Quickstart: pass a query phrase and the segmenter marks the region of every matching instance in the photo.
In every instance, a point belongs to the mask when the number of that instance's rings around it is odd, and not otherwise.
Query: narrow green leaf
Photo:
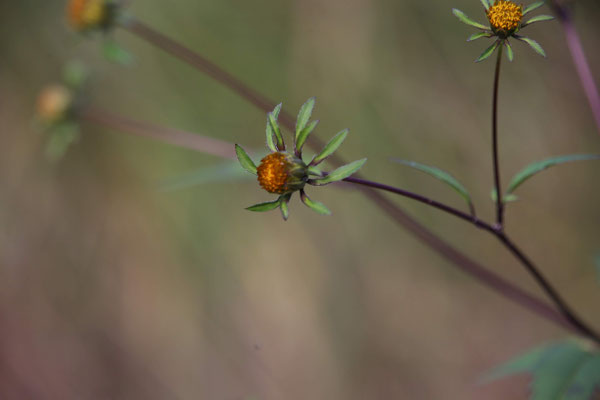
[[[331,215],[331,212],[323,203],[316,201],[311,200],[305,193],[306,192],[302,191],[300,192],[301,196],[301,200],[303,203],[314,211],[322,215]]]
[[[542,47],[535,40],[525,37],[515,35],[514,37],[528,44],[535,52],[544,57],[546,57],[546,54]]]
[[[53,127],[47,132],[49,136],[45,146],[45,155],[47,160],[51,162],[56,162],[63,158],[71,145],[79,138],[80,132],[79,126],[77,123],[70,121],[64,121]]]
[[[133,61],[133,57],[130,52],[121,47],[116,41],[110,40],[106,40],[103,46],[103,53],[106,59],[109,61],[124,65],[131,65]]]
[[[467,42],[473,41],[477,39],[485,37],[488,38],[492,36],[490,33],[486,32],[479,32],[471,35],[467,38]]]
[[[277,152],[278,150],[275,144],[274,137],[275,136],[270,120],[270,114],[267,115],[266,130],[266,142],[269,149],[274,152]],[[283,104],[279,103],[272,112],[274,118],[277,120],[281,110]]]
[[[523,13],[523,15],[525,15],[530,12],[544,5],[545,3],[545,1],[537,1],[524,8]]]
[[[273,114],[273,118],[274,117],[276,121],[278,117],[279,119],[279,114],[281,111],[281,103],[280,103],[275,106],[275,107],[271,113],[267,115],[267,127],[266,131],[267,135],[267,147],[272,151],[278,151],[276,146],[275,145],[275,140],[272,138],[276,135],[273,131],[273,127],[271,125],[271,119],[270,114]]]
[[[308,169],[309,176],[310,175],[322,177],[324,175],[322,170],[321,170],[318,168],[313,166],[309,166]]]
[[[514,58],[514,53],[512,47],[508,41],[507,39],[505,42],[504,40],[504,46],[506,47],[506,51],[507,57],[510,62],[512,62]]]
[[[521,28],[522,28],[536,22],[549,21],[554,19],[554,17],[549,15],[539,15],[534,17],[533,17],[523,24],[522,24]]]
[[[282,216],[285,221],[287,221],[289,217],[289,208],[288,204],[291,197],[291,194],[285,194],[287,195],[282,195],[280,198],[280,208]]]
[[[306,126],[305,126],[296,139],[296,148],[297,150],[301,155],[302,149],[308,137],[312,132],[315,128],[319,122],[319,120],[316,120],[311,122]]]
[[[364,159],[358,160],[338,168],[324,177],[319,179],[314,180],[314,185],[325,185],[334,182],[342,180],[352,175],[360,169],[364,165],[367,160],[365,157]]]
[[[488,30],[489,32],[489,28],[479,23],[472,20],[468,17],[467,17],[465,13],[457,9],[452,9],[452,13],[462,22],[468,25],[475,27],[479,29]]]
[[[257,174],[257,168],[253,161],[251,159],[243,148],[237,144],[235,144],[235,149],[238,160],[242,167],[249,172],[255,175]]]
[[[525,181],[534,175],[544,170],[553,166],[569,162],[577,161],[596,160],[600,160],[600,155],[588,154],[582,154],[578,155],[567,155],[555,157],[532,163],[524,168],[513,177],[509,184],[506,192],[507,194],[511,193]]]
[[[274,133],[276,140],[276,145],[278,150],[281,151],[285,150],[285,146],[282,134],[276,117],[273,112],[272,112],[268,114],[269,122],[271,126],[272,132]]]
[[[491,56],[498,46],[500,42],[496,41],[483,52],[475,61],[476,62],[480,62],[486,59]]]
[[[344,129],[333,137],[325,146],[320,153],[313,158],[309,165],[311,166],[315,166],[319,164],[336,151],[346,138],[348,134],[349,130],[348,129]]]
[[[511,193],[509,194],[505,194],[502,200],[503,203],[509,203],[518,201],[519,199],[517,195]],[[490,196],[492,200],[492,202],[496,203],[497,199],[497,195],[496,190],[494,187],[491,191]]]
[[[488,0],[480,0],[486,11],[490,8],[490,2],[489,4]]]
[[[297,117],[296,126],[296,140],[302,131],[308,123],[312,114],[315,104],[315,97],[312,97],[305,102],[302,106]]]
[[[255,212],[264,212],[273,210],[279,207],[281,202],[279,197],[277,200],[270,202],[260,203],[246,208],[246,210],[252,211]]]
[[[185,175],[167,179],[159,183],[159,190],[167,192],[175,191],[185,189],[196,186],[214,183],[222,183],[240,180],[251,179],[256,179],[247,174],[245,170],[241,169],[238,163],[234,161],[228,161],[214,165],[209,165],[198,169]]]
[[[560,399],[565,400],[591,400],[592,396],[600,386],[600,354],[583,341],[569,340],[562,342],[540,347],[497,368],[485,378],[485,382],[528,371],[532,375],[531,392],[530,400]]]
[[[63,79],[66,84],[71,88],[76,90],[81,88],[87,79],[89,75],[89,71],[84,64],[78,61],[70,61],[65,67],[63,73]]]
[[[467,189],[455,178],[447,172],[436,167],[430,166],[412,161],[410,161],[399,159],[393,159],[393,161],[410,167],[416,169],[429,175],[449,185],[453,189],[461,196],[463,197],[468,204],[472,204],[471,198],[469,193]]]

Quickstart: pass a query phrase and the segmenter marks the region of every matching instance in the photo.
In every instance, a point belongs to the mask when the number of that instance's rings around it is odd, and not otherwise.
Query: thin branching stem
[[[492,148],[493,162],[494,184],[496,199],[496,222],[499,230],[503,229],[504,209],[503,197],[501,189],[501,183],[499,167],[498,130],[498,100],[499,82],[503,45],[500,45],[498,49],[495,69],[493,90],[492,111]]]
[[[490,233],[497,238],[512,255],[524,265],[526,269],[546,294],[550,298],[560,311],[564,318],[570,322],[573,329],[581,335],[589,338],[600,344],[600,335],[585,323],[567,304],[554,287],[550,283],[533,263],[514,243],[498,225],[492,225],[473,216],[462,211],[428,198],[424,196],[391,186],[353,177],[343,179],[347,182],[362,185],[389,192],[412,199],[443,211],[470,223],[479,228]]]
[[[521,263],[525,261],[515,247],[509,247],[506,235],[497,227],[486,223],[471,215],[443,204],[397,188],[389,191],[391,187],[362,179],[355,175],[355,181],[347,180],[348,183],[353,183],[370,188],[363,191],[370,199],[398,223],[410,231],[417,237],[468,274],[495,291],[536,313],[566,328],[598,341],[597,335],[591,335],[592,330],[584,326],[573,314],[568,307],[560,307],[560,314],[544,303],[488,270],[451,246],[411,217],[398,207],[373,189],[385,190],[421,201],[472,223],[476,226],[502,238],[505,245]],[[167,37],[135,19],[129,21],[124,28],[146,41],[160,48],[212,77],[263,111],[268,112],[274,107],[274,103],[207,59]],[[294,130],[293,117],[282,111],[279,121],[286,129]],[[316,147],[322,145],[312,138],[312,144]],[[333,163],[344,163],[341,159],[333,159]],[[499,184],[497,184],[497,192],[499,199],[501,195]],[[497,99],[497,81],[494,95]],[[533,276],[544,277],[539,272]],[[499,75],[499,60],[496,73]],[[557,296],[549,296],[555,301]],[[554,288],[551,292],[556,295]]]

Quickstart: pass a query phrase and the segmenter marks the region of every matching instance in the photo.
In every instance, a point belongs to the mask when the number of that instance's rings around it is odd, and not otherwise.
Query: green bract
[[[538,22],[552,20],[554,17],[547,15],[539,15],[531,18],[523,23],[523,18],[530,12],[544,5],[544,1],[537,1],[524,8],[520,5],[508,0],[480,0],[484,8],[489,23],[485,25],[472,20],[464,13],[456,8],[452,10],[453,14],[462,22],[479,30],[479,32],[470,35],[467,41],[471,41],[482,38],[494,38],[494,43],[485,49],[481,55],[474,61],[478,62],[483,61],[492,55],[494,51],[502,46],[506,49],[507,56],[510,62],[515,57],[509,39],[513,38],[527,44],[537,53],[545,57],[546,55],[543,49],[537,42],[532,39],[519,35],[518,32],[525,27],[533,23]]]
[[[309,135],[315,128],[319,121],[310,121],[316,98],[311,98],[304,103],[299,112],[295,128],[294,153],[288,152],[278,123],[278,118],[281,111],[281,104],[277,105],[274,110],[267,115],[266,134],[267,147],[272,151],[257,166],[243,148],[236,144],[235,149],[237,157],[242,167],[250,173],[257,175],[260,186],[267,191],[280,196],[274,201],[257,204],[247,208],[251,211],[268,211],[279,208],[285,221],[289,215],[289,201],[294,192],[300,192],[301,201],[308,207],[320,214],[327,215],[332,213],[322,203],[311,200],[306,194],[304,190],[305,185],[322,186],[347,178],[359,170],[367,160],[361,159],[340,167],[329,173],[321,170],[316,166],[322,163],[338,149],[346,138],[348,133],[347,128],[334,136],[310,162],[305,163],[302,158],[302,149]]]

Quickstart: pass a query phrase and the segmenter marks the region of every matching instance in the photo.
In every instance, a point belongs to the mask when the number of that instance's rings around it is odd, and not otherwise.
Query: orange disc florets
[[[511,1],[503,0],[496,0],[494,4],[487,12],[488,19],[492,27],[497,31],[503,31],[507,33],[513,32],[514,30],[518,28],[523,16],[523,9],[522,5],[518,5]]]
[[[107,7],[109,3],[105,0],[70,0],[67,11],[69,22],[74,29],[79,30],[84,30],[98,27],[105,23],[108,13]]]
[[[287,186],[287,182],[289,175],[289,170],[290,164],[285,154],[278,152],[267,155],[262,159],[260,164],[257,168],[258,181],[261,187],[271,193],[283,194],[288,190]]]

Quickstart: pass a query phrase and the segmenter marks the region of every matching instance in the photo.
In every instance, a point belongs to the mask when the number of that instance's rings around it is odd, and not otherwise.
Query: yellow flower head
[[[504,32],[507,34],[515,31],[519,26],[523,17],[523,6],[515,4],[514,2],[507,0],[496,0],[494,4],[489,9],[487,12],[487,16],[491,26],[495,31]]]
[[[110,9],[111,3],[106,0],[70,0],[68,4],[67,13],[69,23],[76,31],[82,31],[94,29],[102,27],[108,22],[110,15]]]
[[[263,158],[257,169],[258,182],[262,188],[271,193],[282,194],[301,189],[306,181],[306,167],[301,160],[295,160],[293,156],[282,152],[274,152]]]
[[[66,117],[72,104],[73,99],[72,92],[63,86],[54,84],[56,85],[51,85],[42,90],[37,99],[37,116],[45,123],[52,124],[60,121]]]

